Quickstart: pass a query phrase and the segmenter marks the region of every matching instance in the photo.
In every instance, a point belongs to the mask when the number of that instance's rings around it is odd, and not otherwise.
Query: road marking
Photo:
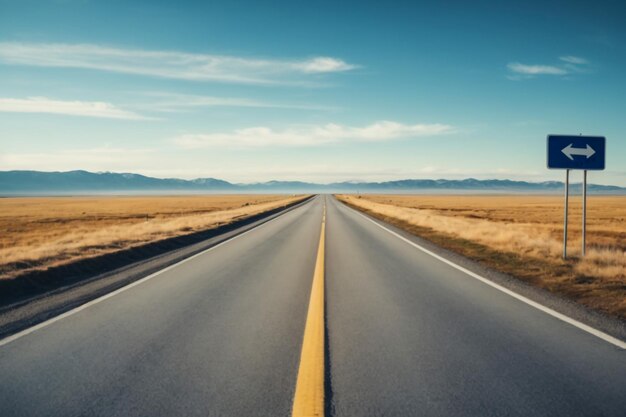
[[[324,371],[325,367],[324,358],[324,284],[325,228],[326,206],[324,206],[320,238],[306,323],[305,328],[292,412],[292,417],[301,417],[324,416]]]
[[[0,347],[1,347],[61,320],[77,313],[114,296],[141,284],[153,278],[178,266],[215,249],[264,226],[280,218],[291,210],[280,214],[276,217],[252,228],[242,233],[229,238],[209,248],[158,271],[152,274],[88,302],[68,311],[45,321],[0,340]]]
[[[626,350],[626,342],[576,320],[530,299],[514,292],[455,263],[423,247],[391,230],[354,209],[350,208],[357,214],[384,230],[412,246],[462,272],[508,295],[560,320],[578,328],[615,346],[622,349]]]

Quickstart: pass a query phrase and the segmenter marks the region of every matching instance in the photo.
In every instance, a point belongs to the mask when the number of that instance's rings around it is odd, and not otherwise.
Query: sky
[[[606,171],[589,173],[590,182],[626,186],[626,5],[621,1],[472,1],[393,2],[341,1],[168,1],[0,1],[0,170],[27,169],[50,171],[85,170],[141,173],[149,176],[186,178],[213,177],[235,182],[298,180],[327,183],[337,181],[383,181],[409,178],[563,180],[564,172],[546,169],[546,134],[602,135],[607,137]]]

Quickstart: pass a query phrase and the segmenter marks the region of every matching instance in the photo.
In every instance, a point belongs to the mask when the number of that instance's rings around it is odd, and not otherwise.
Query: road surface
[[[325,283],[327,340],[326,387],[327,412],[336,416],[478,416],[501,415],[538,416],[622,416],[626,407],[626,351],[515,299],[418,250],[332,198],[320,196],[278,218],[97,303],[0,346],[0,416],[290,416],[291,412],[319,240],[323,206],[326,201]]]

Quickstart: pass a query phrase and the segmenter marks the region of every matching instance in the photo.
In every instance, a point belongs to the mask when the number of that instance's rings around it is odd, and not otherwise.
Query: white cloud
[[[589,61],[583,58],[575,56],[562,56],[558,59],[563,62],[559,65],[540,65],[536,64],[530,65],[514,62],[507,64],[507,67],[512,74],[507,77],[512,80],[518,80],[532,78],[540,75],[563,76],[569,75],[575,73],[582,73],[587,72]]]
[[[316,146],[341,142],[377,142],[403,138],[438,135],[452,132],[453,128],[449,125],[439,124],[420,124],[408,125],[390,121],[381,121],[362,127],[352,127],[331,123],[323,125],[294,127],[281,130],[277,130],[267,127],[255,127],[240,129],[228,133],[184,134],[174,139],[175,143],[181,147],[189,149],[211,147],[251,148],[257,147],[278,146],[296,147],[301,146]]]
[[[353,65],[348,64],[341,60],[329,57],[319,57],[295,64],[295,68],[307,73],[318,73],[333,72],[346,71],[355,68]]]
[[[589,61],[583,58],[574,56],[563,56],[558,58],[560,59],[560,60],[570,64],[581,65],[585,65],[589,63]]]
[[[43,97],[30,97],[25,99],[7,98],[0,98],[0,112],[39,113],[59,114],[77,116],[106,118],[136,120],[146,120],[148,118],[132,112],[121,109],[109,103],[103,102],[67,101],[55,100]]]
[[[278,103],[246,98],[205,96],[169,93],[163,92],[150,92],[142,94],[155,99],[145,104],[133,106],[156,111],[174,112],[186,109],[200,107],[240,107],[263,108],[279,108],[290,109],[313,110],[335,110],[338,108],[301,104]]]
[[[12,153],[0,154],[0,165],[9,170],[30,169],[49,171],[63,171],[79,169],[94,171],[102,171],[135,172],[138,167],[150,162],[155,156],[153,149],[125,148],[102,146],[104,147],[81,149],[51,150],[46,152]]]
[[[116,48],[89,44],[56,44],[0,42],[0,60],[12,64],[52,67],[81,68],[150,76],[198,81],[215,81],[239,83],[274,84],[301,82],[304,75],[343,72],[357,67],[337,58],[319,57],[297,60],[271,59],[261,59],[233,56],[189,53],[177,51],[160,51]]]
[[[527,75],[564,75],[568,73],[565,69],[553,66],[545,65],[528,65],[515,62],[516,63],[510,63],[506,66],[510,69],[509,70],[515,73]]]

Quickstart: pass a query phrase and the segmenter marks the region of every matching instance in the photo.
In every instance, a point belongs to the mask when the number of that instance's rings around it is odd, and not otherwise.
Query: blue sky
[[[349,180],[389,180],[405,178],[506,178],[536,181],[563,178],[563,172],[546,170],[545,137],[549,133],[605,135],[607,139],[607,171],[590,175],[591,182],[626,186],[626,5],[619,1],[571,2],[446,2],[398,2],[381,6],[372,2],[225,2],[12,1],[0,0],[0,169],[123,171],[162,177],[216,177],[235,182],[293,179],[326,182]]]

